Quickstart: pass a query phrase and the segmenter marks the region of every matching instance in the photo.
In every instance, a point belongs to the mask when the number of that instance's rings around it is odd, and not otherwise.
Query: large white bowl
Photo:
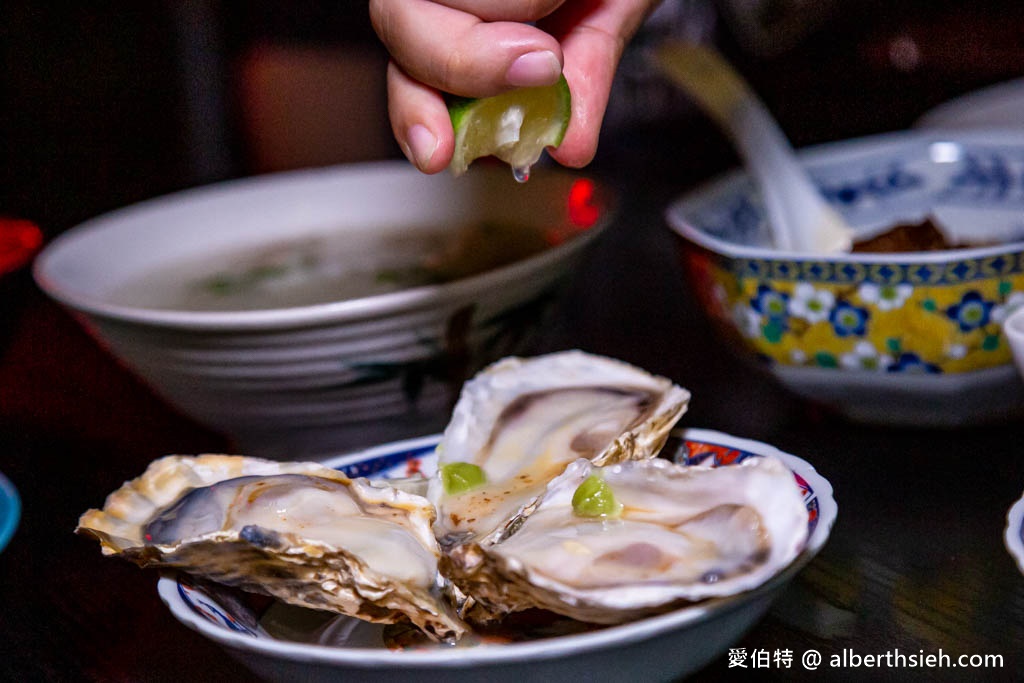
[[[1024,120],[1024,79],[1014,79],[985,87],[965,94],[936,106],[925,113],[913,124],[918,128],[943,129],[959,129],[996,128],[1021,130]]]
[[[263,626],[266,614],[233,591],[222,592],[194,584],[185,577],[162,576],[157,587],[161,598],[181,622],[224,646],[230,654],[267,680],[338,681],[431,681],[447,680],[521,683],[525,681],[670,681],[696,670],[720,656],[761,618],[785,585],[824,546],[838,512],[830,484],[805,461],[768,445],[707,430],[689,429],[681,432],[676,461],[726,467],[751,457],[777,456],[792,470],[807,505],[809,538],[801,554],[777,576],[756,589],[728,598],[698,603],[666,614],[592,632],[500,645],[394,651],[386,649],[380,639],[380,627],[355,628],[345,637],[334,636],[330,645],[302,641],[318,634],[297,615],[294,623],[284,624],[298,640],[273,637]],[[431,474],[436,466],[434,451],[440,436],[390,444],[326,462],[351,476],[402,477],[413,471]],[[339,624],[332,633],[345,632]]]
[[[1024,384],[1015,372],[1001,322],[1024,298],[1024,132],[954,131],[896,133],[826,145],[802,152],[799,156],[824,195],[862,236],[870,236],[900,222],[918,222],[932,213],[962,239],[990,244],[976,248],[904,253],[806,254],[773,250],[759,196],[746,174],[733,173],[677,200],[666,210],[692,287],[718,330],[733,342],[741,357],[765,369],[792,392],[855,420],[906,426],[955,426],[1024,415]]]
[[[402,162],[381,162],[270,175],[211,185],[151,200],[93,219],[63,234],[46,248],[35,263],[35,278],[44,291],[75,311],[97,338],[174,406],[199,421],[231,436],[243,452],[280,458],[309,457],[435,431],[444,426],[462,380],[487,363],[520,350],[543,321],[543,313],[610,216],[611,199],[586,178],[546,168],[525,184],[516,183],[507,169],[477,169],[463,177],[426,176]],[[176,264],[267,245],[309,244],[311,239],[343,236],[364,250],[370,268],[415,235],[446,225],[486,220],[542,228],[565,241],[515,263],[456,281],[345,300],[270,310],[199,311],[158,308],[146,300],[133,301],[124,288],[146,273],[165,271]],[[382,245],[366,248],[380,237]]]

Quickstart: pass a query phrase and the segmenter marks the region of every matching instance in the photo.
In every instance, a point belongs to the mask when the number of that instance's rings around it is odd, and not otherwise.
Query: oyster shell
[[[105,555],[115,554],[144,566],[174,567],[221,583],[274,596],[291,604],[334,611],[376,622],[393,623],[407,619],[437,639],[457,639],[466,628],[450,611],[437,589],[438,546],[431,530],[435,509],[426,499],[377,482],[348,478],[336,471],[315,463],[277,462],[238,456],[168,456],[152,463],[143,475],[111,494],[102,510],[90,510],[81,516],[76,532],[98,538]]]
[[[551,483],[534,510],[516,520],[514,532],[493,545],[476,547],[463,561],[459,587],[475,601],[467,615],[473,619],[489,619],[536,606],[580,620],[598,623],[619,623],[670,609],[681,603],[735,594],[760,585],[795,559],[807,539],[807,511],[790,470],[777,458],[751,458],[737,465],[717,468],[679,466],[662,459],[626,462],[601,468],[581,458]],[[589,492],[580,488],[586,481],[604,489],[606,512],[596,513],[583,506]]]
[[[437,508],[436,536],[447,551],[466,543],[492,543],[504,533],[506,525],[542,495],[549,481],[560,475],[568,464],[581,457],[600,465],[655,455],[662,448],[670,430],[686,409],[690,393],[665,378],[656,376],[623,362],[578,351],[566,351],[529,358],[507,358],[489,366],[465,384],[438,449],[439,476],[432,480],[427,494]],[[482,481],[462,492],[445,486],[445,474],[452,465],[474,467]]]

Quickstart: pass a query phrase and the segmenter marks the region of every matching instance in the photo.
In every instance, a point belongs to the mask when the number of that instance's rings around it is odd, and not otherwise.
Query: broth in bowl
[[[539,253],[551,245],[553,238],[540,228],[490,221],[478,221],[453,229],[442,226],[425,231],[310,236],[173,262],[122,283],[110,293],[110,301],[119,305],[158,309],[202,311],[237,311],[300,307],[384,294],[414,287],[446,283],[499,268]]]

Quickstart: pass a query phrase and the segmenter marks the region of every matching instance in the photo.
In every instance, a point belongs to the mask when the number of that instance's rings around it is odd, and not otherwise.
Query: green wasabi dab
[[[443,487],[446,494],[451,495],[459,494],[480,486],[486,483],[486,475],[480,467],[474,464],[465,462],[456,462],[443,465],[440,469],[440,474]]]
[[[610,486],[599,474],[592,474],[580,484],[573,495],[572,503],[575,514],[584,517],[611,517],[616,516],[621,512],[622,506],[616,500]]]

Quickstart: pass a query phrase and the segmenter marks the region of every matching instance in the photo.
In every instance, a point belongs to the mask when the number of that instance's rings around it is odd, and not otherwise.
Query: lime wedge
[[[487,98],[468,98],[454,97],[449,100],[448,107],[455,134],[454,155],[449,167],[455,175],[462,175],[475,159],[493,155],[510,165],[516,178],[522,182],[528,178],[530,168],[540,157],[546,147],[556,147],[561,143],[569,122],[571,107],[571,97],[567,82],[563,75],[556,84],[550,86],[519,89]]]

